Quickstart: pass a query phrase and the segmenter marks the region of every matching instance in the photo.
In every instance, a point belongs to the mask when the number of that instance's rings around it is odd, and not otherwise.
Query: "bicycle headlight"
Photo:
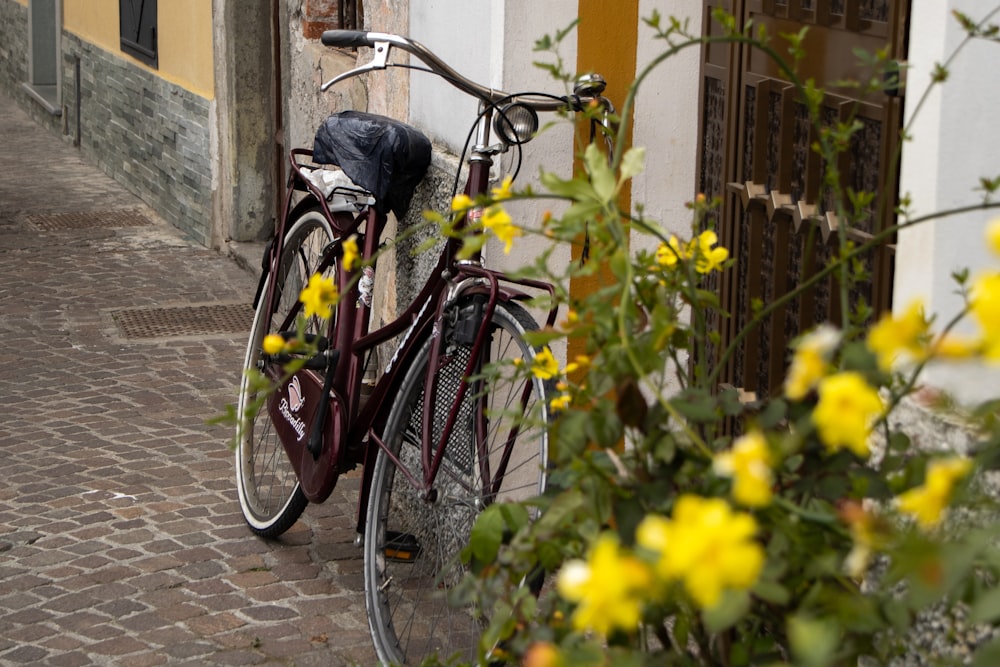
[[[494,130],[500,139],[509,144],[523,144],[530,140],[538,129],[538,115],[532,108],[520,103],[513,103],[497,109],[494,119]]]

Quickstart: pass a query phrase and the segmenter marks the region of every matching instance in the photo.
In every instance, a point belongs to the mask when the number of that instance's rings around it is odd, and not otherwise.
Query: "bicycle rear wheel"
[[[459,655],[473,661],[484,620],[475,609],[450,607],[447,595],[465,573],[459,553],[468,544],[471,528],[478,514],[491,502],[523,500],[544,492],[547,457],[547,424],[546,383],[536,378],[526,378],[510,364],[499,365],[486,390],[471,384],[446,447],[431,498],[413,486],[383,450],[377,455],[368,507],[364,551],[365,589],[370,627],[378,657],[385,664],[416,664],[435,654],[444,659]],[[383,441],[404,467],[421,479],[421,423],[423,416],[424,384],[431,345],[436,339],[427,341],[406,373],[388,420]],[[523,339],[524,333],[538,327],[525,310],[516,304],[499,304],[489,325],[491,333],[479,367],[498,362],[519,360],[530,365],[537,351]],[[435,447],[455,398],[472,348],[451,341],[436,380],[438,388],[433,412]],[[505,448],[510,460],[502,471]],[[516,435],[511,448],[506,445]]]
[[[293,211],[294,222],[286,234],[280,264],[266,279],[265,288],[255,313],[247,349],[239,394],[236,461],[236,480],[241,511],[251,530],[262,537],[273,538],[285,532],[299,518],[308,502],[300,487],[294,471],[263,402],[270,389],[260,376],[267,364],[276,363],[263,353],[261,346],[266,335],[293,328],[300,309],[299,294],[319,265],[324,250],[333,239],[331,227],[318,208],[304,208],[296,215]],[[325,334],[326,326],[315,317],[307,321],[306,334]],[[275,282],[273,300],[268,304],[266,289]],[[331,266],[323,275],[332,275],[335,268]]]

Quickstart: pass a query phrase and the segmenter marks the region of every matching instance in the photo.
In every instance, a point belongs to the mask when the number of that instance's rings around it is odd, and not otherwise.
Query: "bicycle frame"
[[[467,295],[480,294],[485,298],[482,318],[489,322],[499,302],[528,299],[528,294],[512,286],[553,294],[555,289],[546,282],[512,278],[503,273],[483,267],[478,253],[469,259],[457,259],[461,241],[451,238],[446,240],[437,263],[417,297],[399,317],[373,331],[369,331],[370,307],[356,300],[356,270],[348,272],[337,262],[336,282],[341,295],[328,337],[337,353],[332,356],[327,371],[299,370],[296,374],[308,405],[319,406],[306,415],[310,437],[304,441],[301,433],[279,428],[286,417],[271,399],[267,404],[306,497],[312,502],[323,502],[332,493],[339,475],[361,464],[363,468],[356,527],[360,536],[364,531],[364,509],[367,505],[376,455],[381,448],[413,486],[428,495],[432,491],[460,406],[470,390],[470,382],[463,380],[451,407],[441,435],[434,443],[429,415],[423,419],[421,471],[409,470],[380,439],[392,405],[386,400],[396,394],[406,371],[427,338],[443,331],[446,307]],[[270,275],[277,275],[287,225],[291,222],[296,192],[304,191],[318,202],[337,239],[326,248],[317,272],[330,267],[342,253],[341,240],[358,233],[362,263],[374,266],[387,217],[370,206],[356,216],[343,213],[331,213],[321,192],[301,174],[301,160],[312,155],[307,149],[293,149],[289,155],[292,167],[288,180],[283,218],[271,250]],[[478,144],[472,151],[465,193],[473,198],[488,191],[488,177],[492,159],[487,145],[491,113],[483,113]],[[404,336],[363,408],[360,404],[360,389],[367,356],[381,345],[400,335]],[[436,390],[434,369],[441,363],[441,346],[433,345],[424,384],[425,410],[430,410]],[[504,453],[496,471],[490,471],[485,456],[480,457],[480,473],[484,483],[504,474],[517,427],[507,437]],[[479,327],[463,378],[472,376],[486,340],[488,327]],[[270,305],[275,301],[275,281],[270,281],[262,296]],[[555,306],[548,312],[547,325],[555,324]],[[310,453],[310,441],[318,440],[319,452]],[[482,436],[483,416],[479,415],[477,429]],[[456,227],[464,227],[464,215]],[[521,399],[526,403],[530,387]]]

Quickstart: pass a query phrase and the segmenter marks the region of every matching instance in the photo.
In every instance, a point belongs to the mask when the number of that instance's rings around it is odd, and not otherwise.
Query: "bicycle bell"
[[[605,79],[600,74],[594,73],[580,75],[576,81],[574,87],[574,95],[582,97],[599,97],[604,91],[607,84]]]
[[[519,145],[527,142],[533,137],[538,128],[539,123],[537,113],[530,107],[518,102],[514,102],[497,109],[493,124],[495,133],[507,144]]]

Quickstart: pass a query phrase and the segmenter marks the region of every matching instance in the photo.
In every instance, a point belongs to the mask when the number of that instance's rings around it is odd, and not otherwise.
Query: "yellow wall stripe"
[[[639,0],[578,0],[578,23],[577,72],[598,72],[608,81],[604,95],[612,101],[617,109],[621,109],[629,87],[635,77],[638,28]],[[570,293],[573,298],[594,292],[599,284],[609,279],[609,274],[602,272],[595,275],[572,279],[570,285]],[[584,352],[582,340],[570,339],[568,346],[568,356],[570,360]],[[625,211],[630,207],[630,190],[627,183],[622,193],[621,205]],[[573,260],[578,261],[582,248],[574,245]],[[631,118],[628,127],[628,138],[630,144],[632,123]]]

